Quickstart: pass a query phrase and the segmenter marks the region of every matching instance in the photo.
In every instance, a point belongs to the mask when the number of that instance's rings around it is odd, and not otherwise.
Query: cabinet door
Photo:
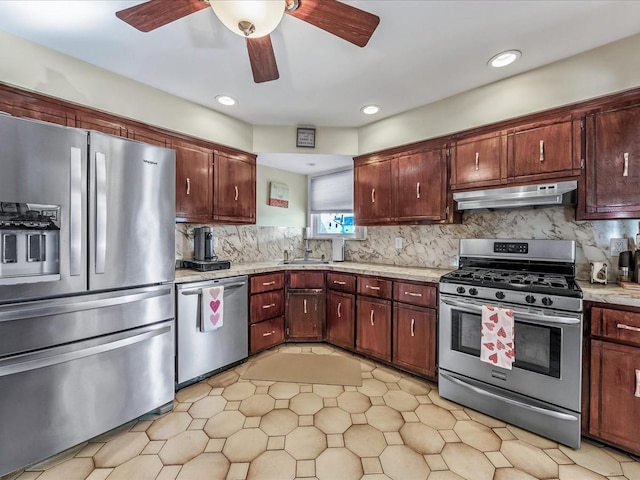
[[[175,141],[172,145],[176,152],[176,217],[183,221],[194,221],[209,222],[213,219],[212,202],[212,173],[213,151],[188,143]]]
[[[288,279],[288,287],[292,289],[323,289],[325,285],[324,271],[287,271]]]
[[[384,158],[379,160],[366,163],[357,164],[354,170],[354,207],[355,221],[357,225],[371,225],[388,222],[392,217],[392,205],[391,196],[392,190],[391,163],[389,158]]]
[[[285,309],[284,290],[280,289],[252,295],[250,297],[250,314],[249,323],[255,323],[270,318],[284,315]]]
[[[284,317],[279,317],[257,323],[251,324],[249,327],[249,353],[252,354],[283,342],[284,340]]]
[[[542,179],[552,179],[565,176],[574,176],[580,174],[580,124],[576,121],[577,134],[574,135],[572,122],[568,120],[562,122],[518,131],[508,136],[508,148],[511,155],[508,175],[518,181],[524,181]]]
[[[309,292],[292,290],[287,293],[286,312],[287,334],[287,338],[291,340],[322,340],[323,336],[324,318],[324,307],[325,297],[323,292]]]
[[[352,294],[338,292],[329,290],[327,294],[327,308],[326,317],[327,339],[328,342],[350,350],[354,350],[355,326],[355,296]]]
[[[111,118],[103,118],[97,115],[93,115],[83,112],[81,112],[76,115],[76,126],[79,128],[98,131],[104,133],[116,136],[120,136],[127,137],[127,130],[125,125]]]
[[[407,154],[402,154],[392,160],[394,166],[397,173],[397,179],[395,191],[395,213],[397,221],[441,220],[446,219],[447,178],[446,157],[443,149],[434,149],[436,150],[412,152]]]
[[[459,141],[452,150],[451,171],[451,186],[452,190],[498,185],[507,183],[507,137],[503,134],[493,134],[476,137]]]
[[[356,350],[363,353],[387,361],[391,361],[391,301],[365,298],[358,298],[357,302],[356,333]]]
[[[215,180],[214,201],[214,220],[237,224],[255,224],[256,200],[255,160],[247,156],[233,156],[216,150],[215,156],[214,175]]]
[[[128,138],[129,138],[145,143],[159,146],[163,147],[167,147],[170,141],[167,136],[157,132],[140,128],[133,128],[131,127],[127,129]]]
[[[596,114],[587,118],[586,191],[586,206],[587,218],[638,218],[640,211],[640,143],[640,105],[623,110]]]
[[[0,90],[0,112],[8,113],[16,117],[22,117],[56,124],[66,126],[75,126],[75,116],[73,112],[60,105],[39,100],[26,96]]]
[[[436,374],[435,368],[436,364],[436,310],[406,305],[396,304],[393,310],[393,363],[412,371],[434,378]]]
[[[590,433],[604,440],[611,442],[636,454],[640,454],[640,437],[638,433],[640,429],[640,351],[639,347],[634,347],[596,340],[591,341],[591,376]]]

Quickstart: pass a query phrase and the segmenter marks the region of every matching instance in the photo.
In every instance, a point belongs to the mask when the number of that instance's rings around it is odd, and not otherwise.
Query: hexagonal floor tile
[[[611,456],[603,449],[595,446],[588,442],[584,441],[581,445],[581,449],[577,450],[562,445],[558,448],[575,463],[592,471],[604,476],[615,476],[624,475],[620,463]]]
[[[327,447],[326,435],[313,426],[306,426],[304,427],[298,427],[288,434],[285,441],[285,449],[291,456],[297,460],[314,459]]]
[[[430,474],[430,470],[423,456],[405,446],[397,445],[399,446],[388,446],[380,456],[380,461],[382,465],[384,472],[394,480],[422,480],[427,478]]]
[[[401,379],[397,382],[400,388],[410,394],[415,395],[428,395],[432,387],[424,381],[411,377],[407,377]]]
[[[334,398],[344,392],[344,387],[340,385],[328,385],[314,384],[313,387],[313,393],[314,393],[324,398]]]
[[[421,422],[434,428],[440,430],[449,430],[453,428],[456,422],[455,418],[448,410],[433,404],[428,404],[424,405],[420,405],[415,412]]]
[[[364,379],[361,386],[356,388],[359,392],[370,397],[373,396],[381,396],[385,394],[388,390],[386,384],[379,380],[375,379]]]
[[[223,411],[227,402],[223,397],[217,396],[208,396],[203,398],[192,404],[188,411],[189,414],[194,418],[211,418],[216,414]]]
[[[129,432],[120,435],[106,443],[93,457],[96,467],[103,468],[112,467],[116,467],[135,457],[140,454],[149,441],[146,433],[142,432]]]
[[[314,425],[327,434],[334,434],[332,433],[340,434],[346,431],[352,425],[350,414],[339,408],[335,407],[327,407],[329,408],[324,408],[317,412],[314,417]]]
[[[173,412],[154,421],[152,425],[146,430],[146,433],[151,440],[166,440],[184,431],[186,431],[193,419],[187,412]]]
[[[215,388],[222,387],[226,387],[231,385],[238,381],[239,377],[238,373],[233,370],[228,370],[215,376],[208,378],[207,382],[210,386]]]
[[[360,457],[376,457],[380,455],[387,445],[384,434],[370,425],[354,425],[347,430],[344,434],[344,446]]]
[[[463,408],[462,406],[453,402],[447,400],[441,397],[436,389],[432,389],[429,393],[428,396],[433,403],[445,409],[450,410],[462,410]]]
[[[299,415],[312,415],[319,411],[323,406],[323,401],[321,397],[313,393],[302,393],[291,398],[289,405],[290,409]]]
[[[485,455],[479,451],[463,443],[448,443],[443,449],[441,455],[448,466],[450,470],[466,479],[483,480],[492,480],[495,472],[495,468]]]
[[[298,426],[298,416],[290,410],[286,409],[277,409],[269,412],[261,418],[260,427],[268,436],[278,436],[285,435],[289,433]]]
[[[230,463],[225,456],[220,453],[203,453],[186,463],[181,469],[176,480],[211,479],[224,479],[229,469]]]
[[[516,438],[536,447],[543,449],[547,449],[558,448],[558,444],[553,441],[528,431],[512,425],[507,425],[507,428]]]
[[[157,455],[142,455],[136,457],[117,467],[109,474],[109,478],[113,480],[128,480],[132,479],[141,480],[154,480],[163,468],[163,465]]]
[[[359,392],[345,392],[340,394],[337,399],[338,407],[349,413],[363,413],[370,408],[371,404],[369,397]]]
[[[28,478],[43,478],[46,480],[58,480],[62,479],[67,480],[83,480],[90,474],[93,469],[93,463],[91,458],[72,458],[48,469],[39,476],[39,472],[33,472],[33,475],[30,477],[30,472],[20,475]],[[17,478],[14,476],[9,474],[8,478]]]
[[[224,411],[217,414],[208,420],[204,427],[204,432],[211,438],[226,438],[241,430],[246,419],[244,415],[238,411]]]
[[[509,441],[503,441],[500,451],[514,467],[527,473],[537,478],[558,478],[558,464],[553,461],[550,457],[539,448],[519,440],[513,440]]]
[[[275,404],[275,399],[269,395],[265,394],[258,394],[241,401],[239,409],[246,417],[259,417],[274,409]]]
[[[406,423],[400,430],[400,434],[405,444],[417,452],[423,455],[440,453],[445,443],[438,431],[428,426],[421,423]]]
[[[398,431],[403,426],[404,422],[402,415],[398,411],[386,406],[373,406],[364,413],[368,423],[375,428],[383,432]]]
[[[384,367],[379,366],[371,372],[374,378],[379,380],[385,383],[397,383],[401,378],[402,380],[403,375],[397,371],[392,370]]]
[[[211,390],[211,386],[205,382],[201,382],[183,389],[176,393],[175,398],[178,402],[186,402],[191,403],[196,401],[208,395]]]
[[[246,381],[240,381],[230,385],[224,389],[222,395],[226,400],[231,401],[240,401],[248,398],[255,393],[256,386],[250,382]]]
[[[319,480],[359,480],[363,475],[363,471],[361,462],[359,458],[346,448],[332,448],[324,451],[316,460],[316,475]]]
[[[296,461],[286,452],[282,450],[276,450],[264,452],[251,463],[246,480],[293,480],[296,475]]]
[[[489,428],[473,421],[458,421],[454,427],[454,431],[463,442],[483,452],[499,451],[502,442],[500,438]]]
[[[169,439],[162,448],[158,454],[161,460],[164,465],[181,465],[203,453],[208,442],[209,438],[202,430],[189,430]]]
[[[278,399],[289,399],[300,393],[300,388],[298,384],[292,383],[283,382],[279,382],[268,387],[268,392],[273,398]]]
[[[230,436],[226,441],[222,452],[231,462],[235,463],[250,462],[266,450],[268,437],[263,431],[258,428],[250,428],[241,430]]]
[[[384,394],[383,398],[386,404],[390,407],[402,412],[410,412],[415,411],[419,404],[414,395],[412,395],[401,390],[393,390]]]

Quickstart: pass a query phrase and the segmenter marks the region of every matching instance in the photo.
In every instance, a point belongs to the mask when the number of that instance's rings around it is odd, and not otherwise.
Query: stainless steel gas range
[[[582,332],[583,304],[581,291],[575,280],[575,242],[556,240],[461,239],[459,254],[459,269],[443,276],[440,282],[439,354],[439,391],[441,396],[575,448],[580,447]],[[512,311],[514,355],[510,370],[480,359],[483,330],[483,306]]]

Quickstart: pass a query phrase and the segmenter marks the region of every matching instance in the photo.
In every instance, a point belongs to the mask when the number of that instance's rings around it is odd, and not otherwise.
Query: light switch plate
[[[401,249],[402,247],[403,241],[402,237],[395,237],[395,248],[397,249]]]
[[[620,252],[629,250],[628,245],[628,239],[624,238],[612,238],[610,241],[610,256],[619,256]]]

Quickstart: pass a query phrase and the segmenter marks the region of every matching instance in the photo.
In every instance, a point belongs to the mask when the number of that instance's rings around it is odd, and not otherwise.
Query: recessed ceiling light
[[[307,163],[307,166],[313,167],[316,166],[316,163]]]
[[[380,107],[376,105],[368,105],[363,107],[362,106],[361,110],[364,114],[371,115],[378,113],[380,109]]]
[[[237,100],[234,98],[230,96],[224,95],[219,95],[215,97],[216,101],[221,104],[227,106],[231,106],[236,104]]]
[[[521,52],[517,50],[508,50],[500,53],[494,56],[489,60],[488,64],[493,67],[498,68],[506,66],[514,62],[520,58]]]

